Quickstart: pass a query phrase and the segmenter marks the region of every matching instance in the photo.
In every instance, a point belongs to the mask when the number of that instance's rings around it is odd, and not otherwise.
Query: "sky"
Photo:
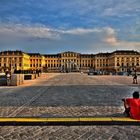
[[[9,50],[21,50],[25,52],[34,52],[44,54],[51,54],[63,52],[68,51],[72,51],[80,53],[88,53],[111,52],[117,50],[135,50],[140,51],[140,0],[0,0],[0,51]]]

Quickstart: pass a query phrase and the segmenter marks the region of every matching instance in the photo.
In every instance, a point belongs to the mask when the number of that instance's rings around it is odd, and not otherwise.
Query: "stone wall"
[[[11,80],[10,85],[12,86],[16,86],[20,85],[24,83],[24,75],[22,74],[12,74],[11,76]]]

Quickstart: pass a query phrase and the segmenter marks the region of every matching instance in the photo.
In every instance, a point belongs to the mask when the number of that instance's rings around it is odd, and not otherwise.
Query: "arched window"
[[[120,66],[118,62],[117,65],[118,66]]]

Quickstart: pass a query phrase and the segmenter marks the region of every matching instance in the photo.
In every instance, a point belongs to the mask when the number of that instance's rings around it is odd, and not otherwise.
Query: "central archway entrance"
[[[61,71],[64,72],[78,72],[79,71],[79,67],[76,63],[76,62],[71,61],[68,61],[64,62],[64,63],[61,67]]]

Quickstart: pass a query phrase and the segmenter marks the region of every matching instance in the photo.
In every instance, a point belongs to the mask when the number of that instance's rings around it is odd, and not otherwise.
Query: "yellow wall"
[[[22,63],[22,70],[29,70],[30,68],[30,56],[24,53],[23,52]]]
[[[64,52],[59,54],[51,55],[45,55],[45,56],[38,54],[30,54],[24,53],[20,51],[3,51],[5,52],[0,52],[0,72],[10,71],[14,71],[14,69],[19,70],[42,70],[45,68],[53,70],[55,69],[57,70],[61,68],[63,66],[68,66],[69,64],[72,66],[76,65],[76,67],[80,69],[84,69],[95,68],[95,70],[100,70],[117,71],[115,72],[123,71],[127,71],[128,69],[132,70],[136,67],[140,72],[140,54],[136,52],[132,51],[131,53],[131,51],[127,53],[124,51],[121,53],[111,53],[108,55],[103,53],[95,55],[75,53],[76,52]]]

